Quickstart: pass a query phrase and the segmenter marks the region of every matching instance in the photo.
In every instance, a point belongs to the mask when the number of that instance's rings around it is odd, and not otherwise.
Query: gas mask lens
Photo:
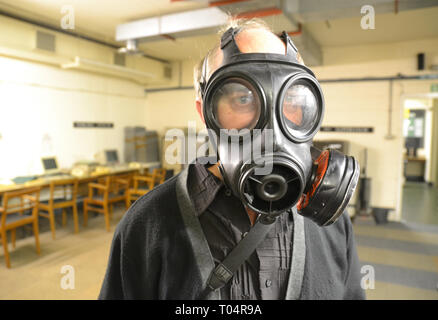
[[[282,103],[282,114],[285,126],[292,136],[298,138],[302,138],[312,131],[319,119],[318,104],[314,90],[306,84],[300,83],[294,83],[286,89]]]
[[[254,87],[248,82],[242,79],[231,79],[224,83],[217,88],[212,97],[212,101],[214,117],[220,128],[225,129],[253,129],[256,125],[260,117],[261,109],[260,99]]]

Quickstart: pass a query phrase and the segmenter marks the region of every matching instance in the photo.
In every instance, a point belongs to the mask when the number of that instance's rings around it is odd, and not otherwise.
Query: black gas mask
[[[223,59],[221,66],[206,80],[206,65],[204,61],[203,76],[200,84],[203,101],[203,112],[207,127],[210,132],[210,140],[216,150],[220,163],[219,168],[227,187],[248,207],[257,213],[274,218],[296,205],[299,214],[309,218],[321,226],[331,225],[341,215],[348,203],[355,189],[359,175],[359,166],[355,159],[334,150],[318,150],[312,146],[312,139],[319,129],[324,116],[324,101],[321,88],[312,71],[297,61],[298,51],[285,31],[280,37],[286,45],[286,54],[260,53],[241,53],[234,38],[240,29],[229,28],[224,34],[221,40]]]

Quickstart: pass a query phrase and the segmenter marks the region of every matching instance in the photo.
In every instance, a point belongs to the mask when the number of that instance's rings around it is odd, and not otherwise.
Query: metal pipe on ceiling
[[[257,18],[265,17],[275,15],[282,14],[283,12],[281,9],[274,7],[270,8],[265,8],[263,9],[246,12],[240,13],[235,16],[238,18],[242,18],[246,19]]]
[[[438,74],[434,74],[411,76],[405,76],[401,74],[396,76],[384,77],[373,77],[351,78],[347,78],[325,79],[319,79],[318,82],[321,83],[333,83],[358,82],[381,81],[392,81],[415,80],[434,80],[438,79]],[[177,87],[157,88],[148,89],[144,89],[146,93],[150,93],[170,91],[179,90],[193,90],[195,86],[181,86]]]
[[[236,3],[250,1],[248,0],[221,0],[223,1],[219,1],[209,2],[209,6],[212,7],[217,6],[221,6],[228,5]]]
[[[289,36],[298,36],[302,34],[302,24],[300,23],[298,23],[298,30],[290,32],[287,32]]]
[[[217,1],[209,2],[208,5],[210,7],[221,6],[228,5],[236,3],[250,1],[248,0],[221,0]],[[169,2],[182,2],[187,0],[172,0]]]
[[[372,77],[352,78],[348,78],[326,79],[321,79],[317,81],[320,83],[325,83],[346,82],[356,82],[379,81],[392,81],[415,80],[433,80],[438,79],[438,74],[414,75],[416,76],[407,76],[400,74],[399,74],[395,76],[383,77]]]

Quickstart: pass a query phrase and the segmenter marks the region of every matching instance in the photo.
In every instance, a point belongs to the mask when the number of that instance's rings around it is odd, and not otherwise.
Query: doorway
[[[407,98],[403,100],[403,139],[404,137],[403,168],[402,209],[402,219],[408,222],[438,225],[438,111],[438,98],[428,95]]]

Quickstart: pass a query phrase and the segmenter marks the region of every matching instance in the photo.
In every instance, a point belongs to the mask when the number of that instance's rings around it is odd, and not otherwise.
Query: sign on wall
[[[322,132],[339,132],[346,133],[344,132],[355,133],[372,133],[374,132],[374,128],[372,127],[340,127],[328,126],[324,126],[319,130]]]
[[[103,122],[74,122],[73,125],[74,128],[113,128],[114,126],[114,124],[113,123]]]

